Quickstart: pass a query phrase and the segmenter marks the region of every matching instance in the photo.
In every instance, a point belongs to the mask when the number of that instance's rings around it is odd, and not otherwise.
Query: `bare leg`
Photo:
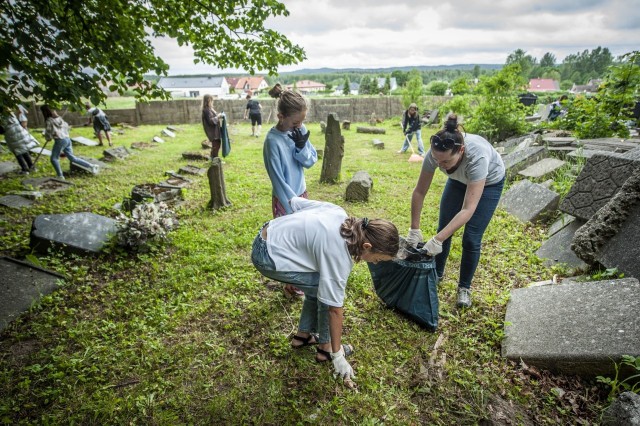
[[[113,146],[111,138],[111,132],[107,131],[105,131],[106,136],[110,147]]]
[[[105,145],[103,143],[102,135],[101,132],[97,132],[96,136],[97,136],[99,141],[99,145],[101,146]]]

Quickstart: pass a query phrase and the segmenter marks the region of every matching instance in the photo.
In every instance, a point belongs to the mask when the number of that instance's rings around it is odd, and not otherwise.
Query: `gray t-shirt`
[[[478,135],[472,134],[466,134],[465,139],[465,150],[461,164],[452,174],[446,174],[450,178],[465,184],[486,179],[485,185],[490,185],[495,184],[501,181],[505,175],[505,167],[500,155],[487,140]],[[425,156],[422,167],[422,171],[434,173],[438,166],[431,154],[431,149],[429,149]],[[446,173],[444,169],[441,170]]]

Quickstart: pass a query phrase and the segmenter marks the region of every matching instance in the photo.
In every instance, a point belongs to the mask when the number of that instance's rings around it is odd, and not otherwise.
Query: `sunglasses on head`
[[[432,146],[441,151],[445,151],[453,149],[457,146],[462,146],[462,143],[458,142],[452,138],[446,138],[442,139],[437,135],[431,135],[430,142]]]

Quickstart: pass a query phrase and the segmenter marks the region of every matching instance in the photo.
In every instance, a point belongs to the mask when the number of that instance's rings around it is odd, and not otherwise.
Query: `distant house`
[[[381,78],[376,78],[377,85],[379,89],[383,89],[385,85],[386,79],[385,77]],[[396,78],[391,76],[390,81],[390,89],[391,91],[396,90],[398,86],[397,85]]]
[[[560,90],[560,86],[558,81],[550,79],[530,79],[528,91],[533,92],[541,92],[558,91]]]
[[[326,85],[325,84],[309,80],[303,80],[296,82],[295,86],[300,93],[304,95],[307,94],[316,93],[322,91],[326,89]],[[294,84],[286,85],[286,89],[293,89]]]
[[[240,77],[235,83],[234,87],[236,93],[248,93],[257,94],[264,90],[269,88],[267,81],[261,76],[253,76],[251,77]]]
[[[350,95],[358,95],[359,91],[359,84],[360,83],[350,82],[349,89]],[[344,95],[343,91],[344,87],[344,83],[337,85],[333,93],[334,96],[339,96]]]
[[[588,81],[587,85],[578,85],[574,84],[570,90],[571,93],[597,93],[599,87],[602,82],[602,79],[593,79]]]
[[[182,77],[162,77],[158,83],[158,85],[168,92],[174,97],[201,97],[207,94],[217,97],[222,97],[229,94],[229,85],[227,81],[224,77],[214,77],[210,76],[204,77],[193,77],[186,76]]]

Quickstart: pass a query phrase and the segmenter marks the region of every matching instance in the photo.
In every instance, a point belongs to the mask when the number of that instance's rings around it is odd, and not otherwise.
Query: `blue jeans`
[[[64,177],[59,159],[62,151],[70,161],[90,170],[92,165],[86,161],[74,156],[71,144],[71,141],[68,137],[63,139],[55,139],[50,160],[53,166],[58,177]]]
[[[504,184],[504,177],[499,183],[485,186],[477,207],[471,218],[465,225],[462,240],[462,252],[459,283],[459,287],[470,288],[472,280],[480,258],[483,235],[498,205]],[[448,225],[453,218],[462,208],[467,186],[459,181],[448,179],[441,199],[438,232]],[[442,246],[443,250],[436,258],[436,272],[439,278],[443,276],[451,244],[451,237],[444,241]]]
[[[403,147],[402,145],[401,151],[404,152],[408,149],[409,149],[409,142],[411,142],[415,133],[416,137],[416,138],[418,142],[418,154],[423,155],[425,151],[424,150],[424,146],[423,141],[421,137],[421,131],[419,128],[419,130],[407,134],[404,140]]]
[[[252,261],[257,270],[263,275],[271,279],[285,283],[292,284],[304,292],[305,298],[300,316],[298,328],[299,332],[315,333],[319,334],[318,342],[321,344],[330,342],[329,321],[328,305],[317,300],[317,294],[319,282],[319,273],[313,272],[277,271],[274,263],[268,253],[267,244],[259,232],[254,240],[252,248]]]

